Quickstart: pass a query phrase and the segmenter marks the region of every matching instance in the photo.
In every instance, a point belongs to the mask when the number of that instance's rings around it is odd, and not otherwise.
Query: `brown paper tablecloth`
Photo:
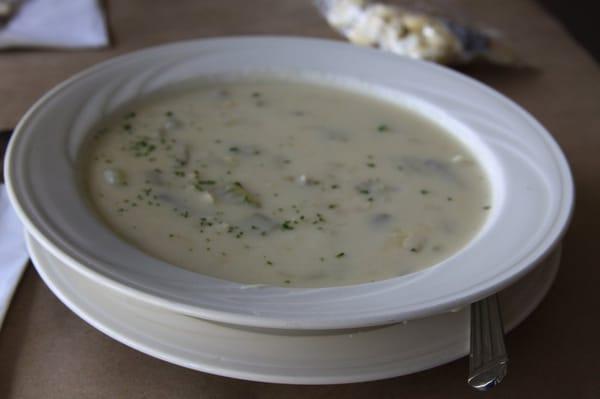
[[[600,237],[600,84],[598,65],[567,35],[563,28],[532,1],[522,0],[446,0],[466,15],[497,27],[508,34],[518,50],[542,70],[539,74],[486,67],[471,67],[463,71],[511,97],[539,119],[555,136],[571,162],[577,188],[577,207],[571,227],[564,240],[563,262],[555,284],[539,308],[519,327],[507,336],[507,345],[511,360],[508,378],[487,396],[491,398],[600,398],[600,265],[597,260]],[[247,382],[191,371],[141,354],[109,338],[88,325],[68,310],[43,284],[33,268],[29,267],[17,292],[0,335],[0,398],[368,398],[413,398],[482,397],[466,386],[467,358],[417,374],[377,382],[332,386],[294,386]],[[118,54],[144,47],[177,40],[226,35],[255,34],[280,34],[337,38],[306,0],[212,1],[115,0],[107,2],[108,18],[114,45],[111,49],[97,51],[24,51],[0,52],[0,129],[13,127],[24,112],[41,94],[62,80],[90,65]]]

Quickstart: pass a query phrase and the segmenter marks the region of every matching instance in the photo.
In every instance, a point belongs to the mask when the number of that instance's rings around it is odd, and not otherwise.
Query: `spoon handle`
[[[508,358],[504,341],[504,331],[497,294],[471,304],[471,325],[470,348],[470,367],[468,381],[469,385],[478,391],[487,391],[500,383],[507,373]]]

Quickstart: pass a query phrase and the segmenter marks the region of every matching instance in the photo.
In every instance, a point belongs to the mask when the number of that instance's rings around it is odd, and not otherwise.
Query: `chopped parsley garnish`
[[[343,252],[341,252],[337,254],[336,257],[337,258],[341,258],[345,256],[345,253]]]
[[[378,124],[377,131],[380,132],[385,132],[389,131],[389,126],[385,124],[380,124],[379,126]]]
[[[147,156],[157,148],[154,144],[148,142],[146,139],[142,138],[130,144],[129,148],[133,153],[137,157],[142,157]]]
[[[322,214],[318,213],[316,215],[317,219],[312,224],[323,223],[326,221]]]

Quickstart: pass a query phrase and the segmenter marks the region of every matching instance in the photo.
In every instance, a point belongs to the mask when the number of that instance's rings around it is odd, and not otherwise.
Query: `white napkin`
[[[28,256],[25,244],[24,233],[21,223],[17,217],[9,201],[6,189],[4,185],[0,185],[0,329],[13,294],[27,264]]]
[[[17,12],[0,30],[0,49],[31,47],[69,48],[94,48],[107,46],[109,42],[103,11],[96,0],[20,0]]]

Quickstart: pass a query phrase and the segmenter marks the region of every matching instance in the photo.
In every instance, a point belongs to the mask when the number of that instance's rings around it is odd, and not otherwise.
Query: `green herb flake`
[[[431,192],[430,191],[425,189],[421,189],[420,192],[423,195],[427,195]]]
[[[338,258],[341,258],[345,256],[345,253],[343,252],[341,252],[337,254],[336,257],[336,258],[340,259]]]
[[[384,124],[381,124],[377,126],[377,131],[382,133],[384,132],[388,132],[390,130],[388,125]]]
[[[226,187],[226,193],[233,195],[238,198],[242,199],[244,202],[257,208],[261,208],[261,203],[258,197],[244,188],[244,187],[238,180],[232,184]]]
[[[150,143],[143,138],[132,143],[129,148],[134,154],[137,157],[142,157],[147,156],[151,153],[156,149],[155,145]]]

